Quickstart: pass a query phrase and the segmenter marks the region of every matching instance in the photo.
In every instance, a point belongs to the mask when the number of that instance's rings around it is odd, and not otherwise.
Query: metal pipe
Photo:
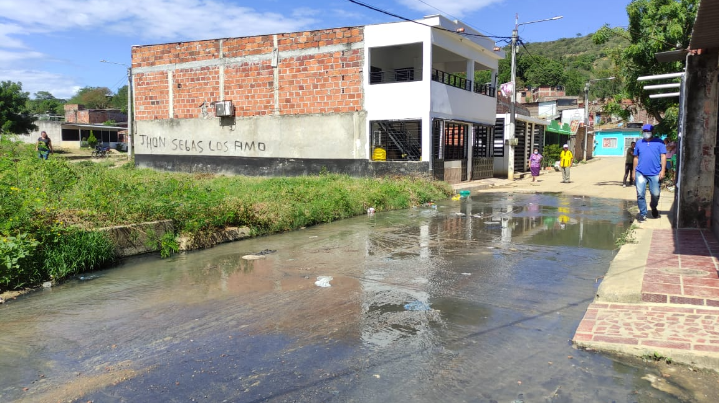
[[[637,78],[637,81],[643,81],[656,80],[674,78],[682,77],[684,75],[683,71],[678,73],[672,73],[656,75],[646,76],[642,76]]]
[[[661,98],[674,97],[678,97],[680,96],[680,92],[675,92],[673,93],[653,94],[649,95],[649,98]]]
[[[671,83],[667,84],[649,85],[643,87],[644,90],[665,89],[670,88],[680,88],[680,83]]]

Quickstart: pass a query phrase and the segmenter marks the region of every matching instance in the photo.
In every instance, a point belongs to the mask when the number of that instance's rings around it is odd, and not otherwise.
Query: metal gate
[[[490,154],[492,149],[493,135],[493,126],[474,125],[474,139],[472,153],[472,180],[475,180],[493,177],[494,171],[494,159]]]
[[[444,160],[442,157],[441,133],[442,127],[442,119],[433,119],[432,126],[432,147],[431,145],[432,152],[431,159],[433,174],[433,178],[436,180],[444,180]]]
[[[526,130],[528,123],[526,122],[516,121],[515,136],[518,142],[514,149],[515,149],[514,156],[514,168],[515,172],[529,172],[528,162],[530,150],[528,150],[527,132]]]

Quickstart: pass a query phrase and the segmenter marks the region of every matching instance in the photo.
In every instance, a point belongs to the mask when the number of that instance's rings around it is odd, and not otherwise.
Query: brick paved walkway
[[[718,296],[718,241],[709,231],[691,230],[663,230],[657,229],[653,231],[651,243],[651,254],[648,258],[643,278],[642,291],[642,300],[648,302],[698,305],[719,307]]]
[[[717,369],[719,350],[718,268],[718,240],[712,232],[700,230],[653,229],[652,234],[650,252],[646,260],[642,281],[642,303],[591,303],[572,340],[576,345],[635,354],[652,354],[657,351],[670,358],[683,358],[679,361]]]

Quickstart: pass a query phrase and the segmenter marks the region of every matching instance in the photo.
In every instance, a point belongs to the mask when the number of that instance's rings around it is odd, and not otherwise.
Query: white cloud
[[[443,14],[449,17],[462,18],[465,14],[473,12],[492,4],[501,2],[504,0],[455,0],[451,1],[443,0],[396,0],[401,4],[411,9],[426,13],[428,15]]]
[[[7,68],[13,66],[19,65],[23,62],[29,61],[33,59],[40,59],[46,56],[41,53],[33,51],[13,51],[5,50],[0,48],[0,68]]]
[[[81,86],[65,76],[64,75],[34,70],[11,70],[0,69],[0,75],[3,79],[16,82],[21,82],[23,91],[28,92],[32,95],[39,91],[48,91],[57,98],[63,98],[67,99],[73,96]]]
[[[22,41],[11,37],[12,34],[17,34],[22,32],[22,27],[16,24],[8,24],[0,23],[0,48],[24,48],[25,46]]]
[[[228,0],[128,0],[119,2],[112,0],[92,0],[88,1],[68,0],[56,0],[52,1],[32,0],[24,2],[23,7],[18,7],[15,0],[0,0],[0,14],[7,20],[12,21],[23,27],[26,33],[54,32],[78,29],[106,30],[113,33],[128,36],[136,36],[151,40],[163,40],[168,41],[243,36],[258,34],[296,31],[304,29],[314,22],[312,10],[302,7],[295,10],[291,9],[285,10],[287,16],[277,12],[259,12],[252,8],[240,6]],[[22,31],[16,30],[14,34],[22,34]]]

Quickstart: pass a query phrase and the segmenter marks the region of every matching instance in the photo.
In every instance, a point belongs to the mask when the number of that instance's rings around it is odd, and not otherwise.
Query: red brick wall
[[[233,100],[237,116],[253,116],[273,114],[275,110],[273,69],[270,58],[273,50],[273,35],[133,47],[132,52],[133,69],[167,66],[172,72],[173,109],[175,118],[197,118],[202,116],[201,103],[223,100]],[[363,48],[341,51],[324,51],[323,47],[330,45],[346,45],[363,42],[363,30],[357,27],[282,34],[278,34],[279,113],[283,115],[351,112],[362,109],[362,80]],[[168,71],[134,73],[136,113],[136,120],[165,119],[169,117]],[[220,95],[220,78],[221,70],[219,66],[202,66],[202,62],[219,59],[221,45],[224,58],[264,56],[262,60],[227,64],[224,70],[224,93]],[[186,68],[172,65],[199,61],[198,67]],[[291,56],[287,52],[304,50],[303,55]],[[214,115],[214,109],[209,104],[208,113]]]

